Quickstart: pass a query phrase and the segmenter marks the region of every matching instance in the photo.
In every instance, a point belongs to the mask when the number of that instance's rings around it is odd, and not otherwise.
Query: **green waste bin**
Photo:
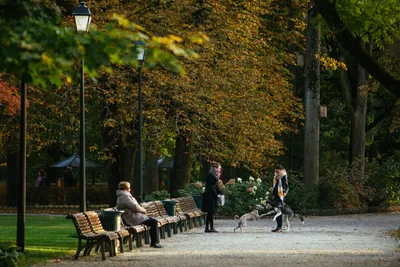
[[[125,211],[115,210],[98,210],[95,212],[99,214],[99,216],[100,220],[104,229],[108,231],[116,231],[120,230],[121,220],[121,214]]]
[[[176,214],[176,202],[171,200],[163,200],[162,202],[168,215],[171,216],[175,216]]]
[[[192,195],[192,196],[195,201],[197,208],[201,209],[202,207],[202,199],[201,195]]]

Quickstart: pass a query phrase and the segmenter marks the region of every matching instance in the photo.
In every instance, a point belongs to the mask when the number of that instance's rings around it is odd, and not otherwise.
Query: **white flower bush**
[[[251,176],[250,175],[249,180],[250,182],[254,182],[255,179]]]
[[[257,190],[257,186],[253,186],[253,189],[256,190]]]
[[[238,176],[237,181],[238,183],[242,183],[242,179],[239,177]]]
[[[256,184],[261,184],[262,180],[259,178],[257,178],[256,182],[258,183]]]

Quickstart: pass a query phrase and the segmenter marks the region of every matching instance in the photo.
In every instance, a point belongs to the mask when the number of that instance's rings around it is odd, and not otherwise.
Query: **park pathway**
[[[161,241],[164,248],[160,249],[155,249],[145,246],[132,252],[127,252],[101,262],[101,256],[80,257],[78,262],[66,257],[57,263],[54,259],[47,262],[44,266],[48,267],[61,266],[89,266],[94,267],[113,266],[117,267],[130,266],[161,266],[165,267],[188,266],[296,266],[358,266],[369,267],[400,266],[400,243],[389,236],[387,233],[400,227],[400,213],[386,213],[384,214],[367,214],[324,217],[308,217],[302,225],[297,218],[293,219],[291,232],[275,233],[270,232],[276,225],[270,218],[248,223],[247,227],[241,231],[234,233],[233,229],[238,223],[234,220],[215,220],[216,227],[221,233],[204,233],[204,228],[196,228]]]

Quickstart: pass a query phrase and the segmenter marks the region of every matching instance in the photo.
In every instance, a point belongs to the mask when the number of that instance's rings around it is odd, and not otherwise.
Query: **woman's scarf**
[[[284,194],[283,189],[282,182],[281,178],[285,176],[287,176],[286,170],[280,170],[282,171],[278,174],[274,176],[273,181],[273,187],[274,189],[277,183],[277,189],[278,195],[283,202]]]
[[[213,167],[210,167],[209,173],[211,173],[214,177],[218,178],[216,179],[218,180],[221,174],[221,170],[219,168],[215,167],[211,166]]]

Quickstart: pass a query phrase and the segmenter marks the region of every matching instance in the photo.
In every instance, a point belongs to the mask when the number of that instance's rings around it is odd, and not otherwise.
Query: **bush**
[[[4,244],[0,244],[0,267],[21,267],[26,266],[25,257],[23,253],[19,252],[16,251],[17,247],[14,245],[10,243],[2,243]]]
[[[318,200],[319,196],[319,191],[318,186],[305,186],[302,180],[303,177],[300,175],[288,175],[289,188],[289,192],[285,200],[285,201],[292,209],[296,211],[300,210],[317,209],[319,208],[319,204]],[[271,180],[272,182],[272,177]]]
[[[400,162],[394,158],[390,158],[379,164],[375,159],[367,165],[367,169],[370,178],[368,182],[369,186],[375,189],[371,199],[371,204],[374,205],[396,205],[400,204]]]
[[[326,175],[321,177],[319,187],[321,208],[336,208],[353,209],[366,207],[373,194],[373,189],[367,185],[368,177],[369,176],[360,174],[360,164],[356,161],[350,167],[338,165],[333,169],[327,170]]]
[[[256,180],[250,176],[249,181],[243,181],[238,177],[235,184],[229,185],[223,190],[225,195],[225,205],[221,207],[219,212],[223,214],[231,216],[236,215],[240,215],[247,212],[251,211],[255,205],[260,203],[268,198],[268,188],[267,184],[259,179]]]
[[[169,199],[171,197],[169,192],[165,190],[161,190],[159,191],[155,191],[150,194],[145,196],[144,201],[146,202],[158,200],[162,200]]]
[[[190,183],[185,186],[184,189],[179,189],[178,192],[179,196],[186,196],[199,195],[204,191],[203,187],[203,183],[200,181],[195,181],[197,182]]]

